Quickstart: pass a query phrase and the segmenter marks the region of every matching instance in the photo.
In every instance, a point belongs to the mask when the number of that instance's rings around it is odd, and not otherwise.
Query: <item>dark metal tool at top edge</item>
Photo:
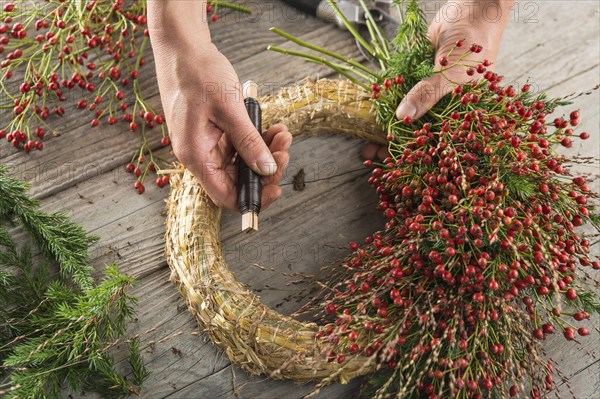
[[[398,21],[390,15],[390,7],[392,4],[392,0],[367,0],[365,2],[371,15],[386,38],[391,41],[395,37],[398,27]],[[283,0],[283,2],[307,14],[335,24],[344,29],[346,28],[342,20],[329,5],[326,0]],[[340,0],[335,3],[340,11],[366,41],[370,42],[371,38],[367,26],[367,13],[358,1],[350,1]],[[363,55],[367,58],[374,58],[363,47],[357,39],[356,44]]]

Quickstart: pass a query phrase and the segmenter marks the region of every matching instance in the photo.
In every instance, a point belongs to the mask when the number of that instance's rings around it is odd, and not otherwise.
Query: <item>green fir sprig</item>
[[[117,369],[110,349],[123,342],[128,320],[132,318],[137,300],[126,292],[134,282],[133,278],[120,273],[116,265],[108,266],[100,283],[94,283],[87,247],[98,239],[87,235],[83,228],[70,221],[68,217],[59,213],[50,214],[40,211],[38,202],[28,197],[26,183],[8,176],[6,168],[0,166],[0,378],[0,394],[7,398],[60,398],[65,389],[72,392],[84,389],[98,392],[107,397],[122,397],[139,393],[142,384],[148,374],[141,359],[138,339],[128,341],[130,351],[129,362],[133,381],[128,381]],[[15,238],[21,229],[28,233],[26,241],[19,235],[19,246]],[[60,273],[50,273],[57,266]]]

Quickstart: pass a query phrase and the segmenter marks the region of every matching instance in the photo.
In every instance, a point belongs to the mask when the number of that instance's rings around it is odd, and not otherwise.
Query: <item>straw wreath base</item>
[[[171,270],[171,280],[177,285],[190,310],[215,344],[223,349],[231,361],[253,374],[265,374],[278,379],[288,379],[300,382],[313,381],[329,382],[334,381],[346,383],[353,377],[371,372],[375,369],[374,358],[352,357],[342,366],[326,362],[326,353],[335,348],[325,347],[323,340],[314,339],[320,327],[313,323],[303,323],[276,312],[261,303],[260,298],[240,284],[229,270],[223,258],[219,235],[221,212],[211,201],[199,183],[190,172],[180,165],[171,178],[171,193],[167,203],[168,209],[165,253]],[[281,90],[278,94],[261,99],[264,125],[268,126],[278,122],[286,123],[295,134],[320,132],[349,134],[376,142],[384,142],[384,134],[374,122],[368,93],[348,81],[326,80],[313,81],[307,80],[301,84]]]

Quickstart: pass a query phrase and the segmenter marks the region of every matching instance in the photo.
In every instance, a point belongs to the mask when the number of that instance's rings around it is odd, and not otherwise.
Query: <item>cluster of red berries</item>
[[[395,85],[401,85],[404,81],[404,76],[399,75],[391,79],[384,79],[382,86],[378,83],[374,83],[371,87],[372,93],[372,98],[376,100],[380,97],[382,89],[387,90],[391,88]]]
[[[34,149],[40,151],[43,149],[43,144],[42,140],[45,134],[44,129],[40,127],[37,128],[35,133],[39,140],[34,140],[28,139],[27,135],[22,132],[18,130],[8,133],[5,129],[0,129],[0,139],[6,138],[7,141],[11,143],[13,147],[18,148],[22,145],[22,149],[27,153]]]
[[[146,161],[145,157],[142,155],[137,158],[136,163],[132,162],[128,163],[125,167],[125,170],[129,173],[133,174],[137,179],[134,184],[134,188],[138,191],[139,194],[143,194],[145,191],[145,186],[143,185],[144,175],[149,171],[153,172],[157,172],[156,163],[151,161],[145,169],[143,165]],[[167,175],[162,176],[158,176],[155,181],[156,186],[159,188],[163,188],[168,185],[170,181],[170,177]]]
[[[94,114],[90,122],[92,127],[99,126],[101,119],[105,117],[109,125],[117,123],[116,110],[123,112],[123,120],[134,123],[132,114],[126,112],[128,107],[124,94],[117,86],[126,87],[139,77],[139,68],[146,64],[143,55],[138,49],[139,33],[147,40],[148,31],[144,26],[148,22],[143,9],[129,3],[126,9],[123,0],[117,0],[112,3],[101,4],[90,0],[84,8],[88,13],[84,22],[62,1],[53,1],[39,9],[30,10],[17,2],[5,4],[0,32],[1,54],[8,48],[12,48],[0,65],[5,71],[2,76],[2,87],[8,89],[6,82],[12,78],[15,71],[26,71],[13,107],[13,118],[5,129],[23,132],[28,138],[21,141],[23,150],[28,151],[32,124],[44,124],[52,113],[62,117],[69,109],[59,104],[52,109],[45,105],[55,101],[59,103],[68,101],[65,90],[81,89],[85,96],[76,102],[76,109],[87,109]],[[10,26],[16,16],[29,18],[29,23],[18,22]],[[32,31],[41,32],[34,35],[34,40],[26,40]],[[101,61],[98,55],[106,54],[110,59]],[[95,53],[96,61],[90,61],[90,52]],[[35,54],[30,58],[23,58],[25,52]],[[115,15],[114,22],[105,17],[110,14]],[[162,116],[148,124],[160,123]],[[114,98],[109,94],[115,92]]]
[[[208,14],[212,13],[210,16],[210,20],[215,23],[218,19],[218,15],[214,9],[212,5],[207,3],[206,8],[207,15]]]
[[[53,115],[60,117],[69,112],[68,100],[76,96],[73,109],[91,112],[90,125],[93,129],[103,124],[114,125],[121,121],[126,123],[131,131],[141,133],[142,139],[136,152],[150,156],[153,150],[146,136],[146,129],[160,128],[162,146],[170,146],[163,115],[157,114],[140,93],[138,80],[141,70],[146,63],[144,52],[148,47],[149,35],[145,4],[120,0],[101,1],[87,0],[83,6],[83,16],[63,0],[51,0],[33,9],[23,0],[4,4],[0,12],[0,89],[11,94],[11,103],[0,102],[1,108],[13,110],[0,127],[0,138],[6,138],[13,147],[27,152],[44,149],[42,140]],[[207,3],[206,10],[213,22],[217,20],[216,7]],[[15,86],[12,82],[16,76],[24,80]],[[168,180],[162,179],[156,184],[163,187]],[[139,176],[142,180],[146,173],[145,168]],[[140,192],[141,183],[136,183],[136,189]],[[75,89],[81,90],[82,95],[75,94]],[[143,168],[140,163],[133,168]]]
[[[390,156],[379,166],[368,160],[364,165],[373,169],[369,181],[379,196],[379,208],[387,219],[384,230],[366,238],[364,245],[350,243],[353,254],[344,264],[349,277],[335,287],[335,293],[325,305],[325,314],[335,315],[335,323],[326,326],[317,336],[338,349],[330,351],[327,359],[344,364],[349,355],[373,356],[393,370],[402,363],[407,389],[426,398],[457,397],[482,398],[492,389],[513,396],[518,394],[517,385],[506,387],[513,375],[530,375],[532,398],[555,387],[549,365],[540,360],[539,340],[559,329],[567,340],[590,334],[585,327],[573,328],[573,323],[589,318],[579,294],[577,271],[579,267],[600,269],[599,261],[591,259],[589,240],[574,230],[586,222],[592,210],[588,199],[594,196],[583,177],[570,177],[565,168],[566,159],[551,149],[556,145],[571,147],[580,112],[548,122],[546,118],[560,102],[531,94],[526,84],[518,94],[512,87],[499,85],[503,77],[485,69],[486,61],[473,70],[483,75],[483,80],[457,87],[434,114],[424,116],[417,126],[411,119],[396,125],[390,138]],[[371,87],[374,100],[395,83],[389,80]],[[576,309],[572,316],[556,307],[556,298],[564,297],[565,306]],[[578,137],[586,140],[590,134],[583,132]],[[472,52],[482,51],[476,44]],[[426,367],[418,371],[410,367]]]
[[[169,175],[164,175],[166,176],[160,176],[156,178],[156,182],[157,187],[162,188],[163,188],[169,184],[170,180]],[[134,184],[134,188],[139,194],[143,194],[145,191],[145,187],[142,181],[140,180],[136,180]],[[133,164],[128,164],[127,168],[129,168],[130,167],[128,166]]]

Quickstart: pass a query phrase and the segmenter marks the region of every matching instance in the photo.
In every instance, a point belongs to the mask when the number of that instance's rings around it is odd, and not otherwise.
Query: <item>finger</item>
[[[386,158],[390,156],[390,154],[387,147],[382,146],[382,147],[379,148],[377,152],[377,158],[381,161],[385,160]]]
[[[286,130],[280,131],[272,137],[269,143],[269,149],[272,153],[280,151],[288,152],[289,149],[292,143],[292,134]]]
[[[276,172],[276,164],[268,148],[261,135],[254,126],[249,117],[242,101],[231,100],[221,104],[221,108],[217,113],[218,120],[213,122],[226,133],[240,156],[252,170],[262,175],[270,175]]]
[[[400,103],[396,111],[396,117],[401,120],[407,116],[414,120],[419,118],[432,108],[443,96],[451,92],[453,88],[451,84],[442,78],[441,74],[435,74],[430,77],[418,83],[407,94]]]
[[[268,146],[270,146],[272,141],[275,136],[281,132],[285,131],[289,131],[286,125],[278,123],[278,124],[273,125],[267,130],[263,133],[263,136],[264,140]]]
[[[190,165],[190,169],[194,175],[199,179],[202,185],[211,199],[218,207],[232,209],[237,209],[236,191],[235,184],[235,170],[234,165],[223,166],[223,160],[219,152],[216,148],[206,153],[205,157],[201,162]]]
[[[282,192],[281,188],[275,184],[271,184],[269,185],[263,186],[261,206],[261,210],[265,209],[269,206],[281,196]]]
[[[262,184],[266,186],[272,184],[278,185],[284,174],[288,164],[289,164],[289,153],[283,151],[279,152],[279,151],[273,153],[274,158],[277,163],[278,167],[277,171],[274,175],[268,176],[262,178]]]
[[[380,147],[379,145],[372,143],[367,143],[362,147],[361,152],[361,157],[365,160],[375,160],[378,151]]]

